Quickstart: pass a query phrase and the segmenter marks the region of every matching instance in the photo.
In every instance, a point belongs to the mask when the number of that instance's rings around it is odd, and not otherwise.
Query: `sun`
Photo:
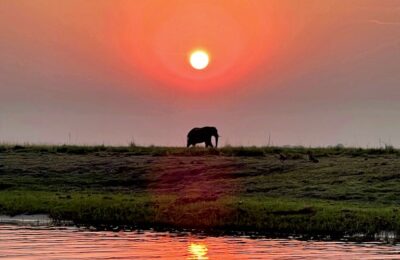
[[[189,251],[192,255],[190,259],[206,260],[210,258],[207,255],[208,250],[207,245],[200,243],[191,243],[188,249]]]
[[[209,56],[207,52],[202,50],[195,50],[197,51],[193,51],[190,55],[189,61],[192,67],[197,70],[202,70],[206,68],[209,64],[210,60]]]

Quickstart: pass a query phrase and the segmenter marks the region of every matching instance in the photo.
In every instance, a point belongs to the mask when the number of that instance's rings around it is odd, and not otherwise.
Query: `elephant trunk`
[[[218,141],[219,135],[216,135],[215,137],[216,143],[215,147],[217,148],[218,146]]]

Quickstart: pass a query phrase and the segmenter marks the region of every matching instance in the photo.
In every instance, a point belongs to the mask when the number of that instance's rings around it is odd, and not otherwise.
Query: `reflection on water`
[[[173,233],[159,232],[92,232],[71,227],[65,228],[47,228],[12,226],[2,225],[0,229],[0,259],[21,259],[25,260],[48,259],[142,259],[156,258],[169,259],[308,259],[389,259],[400,258],[400,246],[393,246],[374,243],[364,243],[360,244],[340,242],[333,242],[301,241],[285,239],[252,239],[245,237],[198,237],[194,235],[185,235]]]
[[[189,251],[192,255],[187,259],[198,260],[205,260],[209,259],[207,256],[207,250],[208,252],[207,245],[203,243],[190,243],[189,247]]]

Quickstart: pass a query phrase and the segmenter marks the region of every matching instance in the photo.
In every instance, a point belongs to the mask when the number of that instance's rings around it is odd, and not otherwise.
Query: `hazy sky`
[[[185,145],[187,131],[196,126],[213,125],[219,129],[222,145],[266,145],[270,134],[273,145],[289,145],[322,146],[340,143],[353,146],[379,146],[379,141],[400,147],[400,1],[396,0],[258,0],[225,1],[187,0],[110,1],[106,0],[0,0],[0,142],[112,144],[127,144],[132,138],[140,145]],[[187,56],[190,51],[200,47],[206,49],[211,57],[210,66],[203,71],[195,71],[188,63]]]

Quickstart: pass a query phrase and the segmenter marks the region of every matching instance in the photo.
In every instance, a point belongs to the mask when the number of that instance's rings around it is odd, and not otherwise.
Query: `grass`
[[[137,147],[0,145],[0,214],[22,214],[45,213],[57,220],[72,220],[77,224],[101,227],[122,226],[183,228],[213,231],[244,231],[274,234],[302,234],[340,236],[362,233],[370,236],[381,231],[400,231],[400,151],[392,148],[382,149],[275,147],[226,147],[219,149],[191,149],[168,147]],[[316,164],[308,160],[308,150],[320,161]],[[284,154],[287,159],[283,161],[278,159],[278,154]]]
[[[387,146],[384,148],[367,148],[369,149],[337,146],[333,147],[325,147],[309,148],[300,146],[288,147],[258,147],[254,146],[248,147],[237,147],[227,146],[217,149],[208,149],[196,148],[188,149],[181,147],[164,147],[152,146],[142,147],[134,145],[126,146],[109,146],[99,145],[95,146],[83,145],[34,145],[28,144],[24,145],[14,144],[0,144],[0,152],[30,152],[51,153],[74,154],[81,154],[100,153],[104,152],[111,153],[120,153],[132,155],[145,155],[160,156],[171,155],[184,156],[207,155],[242,156],[263,156],[267,154],[286,153],[292,156],[300,155],[304,155],[307,151],[311,151],[317,155],[321,156],[338,155],[345,155],[358,156],[371,155],[394,154],[400,155],[400,150],[396,149],[391,146]]]

